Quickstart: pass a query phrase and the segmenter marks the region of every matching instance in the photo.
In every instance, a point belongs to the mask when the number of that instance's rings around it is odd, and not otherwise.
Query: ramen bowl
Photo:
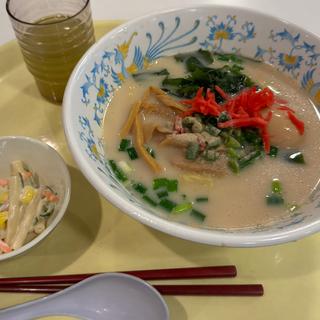
[[[20,160],[24,162],[32,172],[36,174],[40,181],[41,185],[46,185],[50,187],[57,193],[59,200],[52,213],[48,218],[45,229],[38,234],[32,237],[28,237],[24,244],[19,248],[7,253],[0,254],[0,262],[7,259],[11,258],[26,252],[41,242],[52,232],[62,219],[66,211],[69,202],[70,196],[71,185],[69,172],[63,158],[54,149],[44,142],[29,137],[21,136],[8,136],[4,137],[0,137],[0,178],[8,178],[10,175],[10,164],[14,161]]]
[[[63,102],[63,118],[65,133],[72,153],[81,171],[101,195],[133,218],[151,227],[174,236],[196,242],[220,246],[249,247],[272,245],[296,240],[318,231],[320,227],[320,213],[318,209],[320,194],[318,188],[314,189],[304,206],[293,215],[268,225],[250,228],[236,229],[220,229],[197,227],[172,221],[160,215],[128,191],[115,177],[107,162],[108,156],[104,151],[103,128],[103,120],[106,109],[115,89],[120,86],[125,78],[130,77],[130,70],[142,70],[145,60],[149,63],[164,56],[204,49],[228,53],[234,53],[270,64],[294,80],[298,85],[306,90],[316,105],[320,105],[320,40],[314,35],[288,22],[260,13],[245,9],[209,5],[161,12],[136,19],[120,26],[107,34],[88,50],[76,67],[68,83]],[[135,67],[129,68],[134,61]]]

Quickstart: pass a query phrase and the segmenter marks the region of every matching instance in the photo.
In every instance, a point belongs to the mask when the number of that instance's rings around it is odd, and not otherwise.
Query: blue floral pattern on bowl
[[[148,67],[150,63],[162,56],[191,51],[201,48],[221,52],[234,52],[247,57],[272,64],[276,68],[287,74],[309,93],[316,106],[320,107],[320,74],[319,70],[320,48],[320,40],[296,27],[262,15],[249,14],[246,10],[234,9],[226,7],[202,7],[192,10],[179,10],[157,15],[144,21],[141,25],[135,24],[124,27],[111,37],[103,39],[92,53],[85,66],[78,70],[77,91],[78,102],[75,114],[78,118],[77,130],[81,152],[87,158],[93,171],[106,177],[106,184],[117,190],[119,196],[125,197],[138,207],[143,207],[140,202],[130,195],[126,189],[115,179],[106,163],[104,151],[102,127],[104,113],[113,93],[129,75]],[[258,229],[254,232],[260,232],[274,228],[282,229],[299,225],[307,218],[312,220],[314,216],[305,212],[313,212],[319,204],[320,192],[316,190],[310,198],[310,202],[303,212],[299,212],[297,216],[277,224]],[[231,231],[221,230],[222,233],[229,232],[242,232],[238,230]]]
[[[223,51],[223,45],[224,41],[229,40],[233,41],[237,40],[244,43],[248,40],[252,39],[256,36],[255,31],[255,26],[253,22],[245,21],[241,26],[240,30],[235,29],[237,25],[238,21],[236,16],[227,15],[225,19],[224,19],[219,22],[218,16],[215,15],[208,18],[206,25],[209,29],[209,34],[205,40],[206,41],[201,42],[200,46],[207,50],[215,51],[216,52]],[[232,49],[232,51],[237,52],[239,48],[235,45]]]
[[[306,89],[317,106],[320,106],[320,82],[315,82],[314,77],[314,73],[317,68],[320,56],[320,52],[317,51],[316,45],[310,44],[307,40],[303,39],[300,32],[294,33],[290,32],[285,28],[280,31],[270,30],[270,40],[276,44],[272,45],[266,49],[260,46],[257,47],[255,58],[275,65],[281,71],[289,73],[294,78],[298,78],[302,87]],[[284,42],[288,44],[286,50],[278,50],[277,47],[278,42]]]

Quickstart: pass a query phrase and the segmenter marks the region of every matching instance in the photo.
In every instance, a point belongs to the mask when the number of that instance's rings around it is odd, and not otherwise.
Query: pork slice
[[[161,133],[169,134],[173,132],[173,125],[174,117],[171,117],[162,113],[150,112],[144,112],[143,116],[144,115],[142,123],[145,141],[147,142],[151,140],[156,130]]]
[[[165,139],[161,142],[161,145],[170,145],[180,147],[186,147],[191,143],[198,143],[198,137],[196,134],[192,133],[184,133],[180,134],[173,134],[167,135]]]
[[[178,156],[171,160],[171,163],[175,166],[183,170],[183,171],[192,172],[203,174],[209,174],[214,176],[221,177],[227,175],[228,172],[227,161],[226,157],[222,155],[220,158],[213,162],[210,162],[198,159],[196,160],[188,160],[180,156]]]

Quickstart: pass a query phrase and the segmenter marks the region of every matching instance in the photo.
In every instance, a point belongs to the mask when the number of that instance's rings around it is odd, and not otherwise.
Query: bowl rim
[[[63,217],[66,212],[69,203],[71,192],[71,180],[69,171],[65,162],[61,155],[52,147],[48,144],[40,140],[25,136],[0,136],[0,143],[3,141],[21,140],[29,143],[34,144],[52,154],[61,163],[61,167],[65,178],[66,186],[67,186],[63,201],[58,212],[56,216],[52,221],[50,225],[40,234],[17,250],[12,251],[8,253],[4,253],[0,254],[0,262],[7,259],[12,258],[25,252],[33,247],[39,243],[53,231],[59,223]]]
[[[131,217],[155,229],[179,238],[205,244],[233,247],[258,247],[274,245],[294,241],[317,232],[320,230],[320,220],[307,223],[299,226],[295,225],[289,229],[284,228],[274,231],[270,234],[263,231],[253,233],[249,231],[242,231],[238,233],[227,232],[216,229],[197,228],[167,220],[136,206],[116,193],[113,189],[106,186],[103,179],[95,171],[91,169],[87,159],[77,146],[78,145],[76,136],[69,127],[68,122],[72,123],[72,99],[71,92],[80,74],[91,55],[97,53],[108,39],[142,21],[148,19],[156,18],[160,16],[176,12],[182,13],[192,10],[210,9],[231,10],[273,21],[294,29],[312,38],[320,44],[320,36],[305,29],[287,20],[252,9],[228,5],[205,4],[203,5],[195,5],[160,11],[156,13],[147,14],[136,18],[122,24],[102,36],[95,44],[90,47],[77,64],[72,73],[67,84],[63,100],[63,123],[66,139],[72,154],[81,171],[87,179],[105,199],[109,201],[118,208]]]

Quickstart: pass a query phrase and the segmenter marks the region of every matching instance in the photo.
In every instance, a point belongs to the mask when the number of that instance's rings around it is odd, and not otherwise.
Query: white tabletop
[[[320,26],[319,22],[320,0],[306,0],[302,1],[290,0],[213,0],[125,0],[91,0],[91,4],[94,20],[103,20],[112,19],[117,20],[121,19],[125,20],[130,19],[149,13],[161,10],[186,6],[191,6],[197,4],[220,4],[250,8],[288,20],[301,26],[310,31],[320,35]],[[5,4],[6,0],[1,0],[0,17],[0,45],[15,38],[5,9]]]

